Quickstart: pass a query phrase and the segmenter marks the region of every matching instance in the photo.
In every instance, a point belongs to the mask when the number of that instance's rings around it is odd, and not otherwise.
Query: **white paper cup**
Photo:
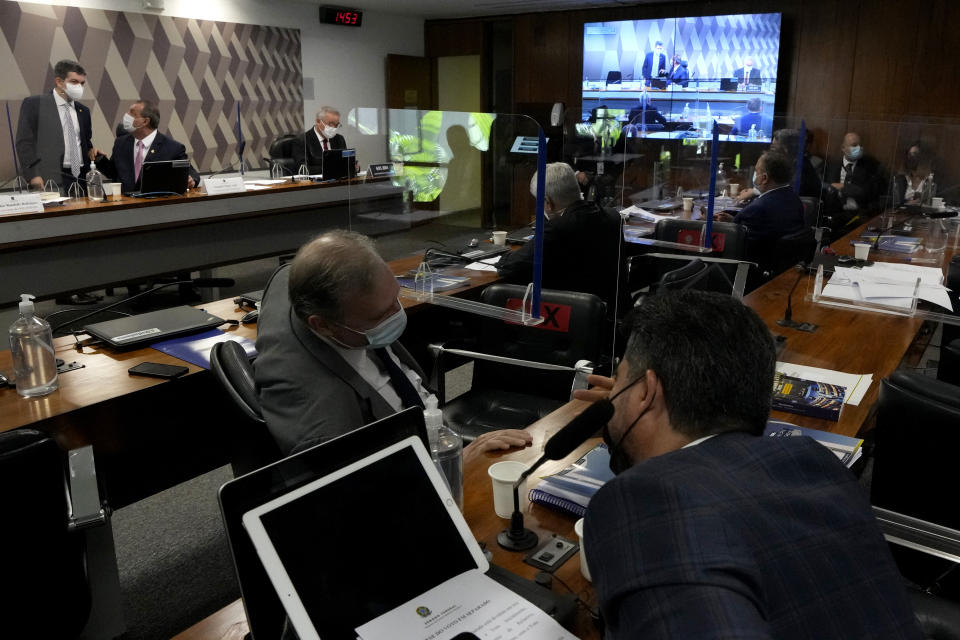
[[[683,211],[687,212],[691,212],[693,208],[694,198],[692,197],[683,197],[682,201],[683,203]]]
[[[729,186],[729,194],[732,198],[733,197],[737,196],[739,191],[739,184],[735,183],[731,183],[727,186]]]
[[[113,199],[118,199],[122,194],[122,183],[118,182],[110,182],[104,184],[104,189],[105,195]]]
[[[871,245],[867,243],[854,243],[855,257],[859,260],[867,260],[870,252]]]
[[[492,240],[494,245],[504,246],[506,242],[507,231],[492,231]]]
[[[574,529],[579,541],[580,548],[579,551],[581,572],[585,579],[592,582],[587,563],[585,553],[585,549],[583,533],[584,518],[580,518],[574,525]]]
[[[492,464],[488,469],[488,474],[492,480],[494,507],[496,514],[501,518],[510,519],[514,510],[513,495],[513,484],[527,468],[526,464],[516,461],[503,461]],[[526,488],[526,479],[518,486],[520,511],[524,511],[528,503]]]
[[[933,197],[932,200],[932,206],[937,209],[944,209],[944,198],[940,197]]]

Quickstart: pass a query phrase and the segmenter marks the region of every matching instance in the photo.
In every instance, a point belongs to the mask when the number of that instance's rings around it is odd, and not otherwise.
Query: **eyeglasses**
[[[334,124],[326,122],[321,120],[321,123],[325,126],[331,127],[332,128],[337,129],[341,128],[341,124],[338,122]]]

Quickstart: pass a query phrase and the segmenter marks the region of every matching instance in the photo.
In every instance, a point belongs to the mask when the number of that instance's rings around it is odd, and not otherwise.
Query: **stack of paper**
[[[621,214],[626,213],[631,217],[655,223],[661,221],[659,220],[676,218],[678,216],[674,214],[659,214],[651,212],[635,205],[631,205],[631,206],[621,211]]]
[[[917,279],[921,282],[918,293],[919,298],[953,311],[947,288],[943,284],[943,271],[939,268],[905,264],[878,262],[870,266],[859,268],[837,266],[833,275],[822,291],[822,296],[856,302],[866,302],[909,309],[912,304],[914,290]]]

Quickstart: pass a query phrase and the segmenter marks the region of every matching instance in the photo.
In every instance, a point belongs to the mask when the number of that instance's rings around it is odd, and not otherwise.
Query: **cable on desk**
[[[580,594],[574,591],[567,583],[554,573],[551,577],[558,582],[572,594],[576,597],[576,602],[590,613],[592,619],[597,620],[599,619],[599,610],[592,607],[584,600],[581,598]]]

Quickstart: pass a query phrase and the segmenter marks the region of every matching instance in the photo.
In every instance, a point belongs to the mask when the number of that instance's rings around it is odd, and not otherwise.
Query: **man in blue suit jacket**
[[[662,41],[655,42],[654,50],[646,54],[643,63],[641,72],[646,87],[651,87],[651,79],[658,79],[665,74],[666,64],[666,56],[662,52]],[[662,88],[664,83],[660,82],[658,86]]]
[[[89,167],[88,155],[92,145],[91,115],[88,108],[77,101],[83,94],[87,73],[78,63],[70,60],[61,60],[54,66],[55,86],[52,92],[28,97],[23,102],[20,111],[15,146],[20,165],[21,174],[34,188],[41,189],[45,181],[52,179],[65,189],[79,179],[83,180]],[[67,131],[73,134],[69,149],[66,145]]]
[[[155,104],[147,100],[139,100],[132,105],[123,119],[123,127],[130,134],[118,137],[115,141],[110,159],[106,158],[99,149],[94,150],[97,168],[110,178],[121,182],[123,192],[127,193],[140,190],[141,177],[138,173],[136,154],[140,154],[140,163],[156,161],[187,159],[185,146],[177,141],[158,132],[160,114]],[[191,167],[187,187],[192,188],[200,182],[199,174]]]
[[[616,412],[602,433],[611,451],[611,466],[618,475],[598,491],[588,506],[584,534],[587,559],[606,626],[605,638],[764,638],[793,639],[922,637],[899,574],[864,493],[853,475],[823,446],[806,437],[760,438],[768,417],[776,357],[770,330],[753,311],[729,295],[681,290],[648,298],[632,319],[632,333],[614,379],[593,377],[594,389],[576,393],[581,398],[610,396]]]

